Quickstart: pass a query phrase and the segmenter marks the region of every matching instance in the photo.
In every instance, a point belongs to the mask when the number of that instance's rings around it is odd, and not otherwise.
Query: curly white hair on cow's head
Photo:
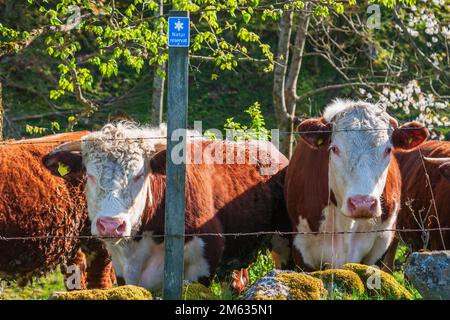
[[[384,120],[390,120],[390,116],[386,113],[386,109],[380,104],[374,104],[361,100],[335,99],[325,108],[323,115],[324,119],[328,122],[332,122],[338,118],[340,118],[346,114],[355,111],[360,113],[362,117],[372,118],[377,119],[380,117]]]
[[[83,156],[87,156],[92,155],[97,152],[107,153],[111,157],[117,159],[125,157],[131,157],[135,154],[144,155],[150,155],[156,152],[160,149],[166,146],[167,126],[161,123],[160,127],[139,127],[137,124],[127,121],[118,122],[106,124],[100,131],[94,132],[86,136],[82,140],[82,144]]]

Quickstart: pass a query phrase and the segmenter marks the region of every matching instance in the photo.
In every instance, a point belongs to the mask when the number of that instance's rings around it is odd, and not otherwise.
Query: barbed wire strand
[[[127,239],[138,239],[147,237],[156,238],[174,237],[178,238],[191,237],[204,237],[208,236],[225,237],[257,236],[272,235],[277,235],[281,236],[286,235],[331,235],[354,234],[368,234],[390,232],[409,233],[427,231],[450,231],[450,227],[444,227],[440,228],[416,229],[413,228],[397,229],[382,229],[363,231],[285,231],[287,232],[279,231],[269,231],[247,232],[215,233],[210,232],[200,233],[170,234],[169,235],[159,234],[140,234],[127,236],[113,237],[90,235],[55,235],[21,236],[16,236],[6,237],[0,235],[0,241],[29,240],[63,239],[83,239],[87,240],[98,239],[114,240]]]

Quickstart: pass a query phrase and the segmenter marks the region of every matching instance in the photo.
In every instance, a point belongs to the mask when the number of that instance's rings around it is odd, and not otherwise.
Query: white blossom
[[[391,90],[385,86],[380,94],[379,103],[385,107],[389,107],[395,109],[401,108],[405,114],[410,114],[412,109],[420,111],[420,113],[416,120],[429,126],[450,126],[450,122],[447,117],[438,115],[438,110],[449,108],[449,103],[446,101],[440,101],[431,93],[424,93],[421,88],[417,80],[412,80],[402,87]]]
[[[443,26],[441,30],[442,35],[447,39],[450,39],[450,28],[449,28],[445,26]]]

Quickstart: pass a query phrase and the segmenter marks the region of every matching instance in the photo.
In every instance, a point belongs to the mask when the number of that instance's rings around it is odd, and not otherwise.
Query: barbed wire
[[[35,141],[38,139],[45,139],[46,135],[42,137],[25,139],[21,140],[20,139],[9,141],[4,141],[0,142],[0,145],[9,145],[13,146],[16,145],[39,144],[56,144],[75,141],[79,139],[65,139],[49,140]],[[363,129],[347,129],[325,130],[310,130],[302,131],[301,134],[318,134],[325,133],[348,132],[356,132],[379,131],[393,131],[393,128],[365,128]],[[126,141],[156,140],[167,139],[167,136],[150,136],[148,137],[139,137],[133,138],[129,137],[119,138],[109,138],[87,139],[83,139],[80,137],[84,142],[109,141]],[[271,129],[264,133],[253,131],[243,131],[244,134],[247,133],[262,137],[270,135],[271,130],[279,130],[277,129]],[[298,135],[301,133],[297,131],[292,132],[286,131],[278,131],[277,134],[291,134]],[[189,135],[185,138],[210,138],[202,134],[196,135]],[[421,127],[408,127],[406,128],[398,128],[398,130],[417,130]],[[236,129],[225,129],[238,132]],[[449,128],[447,127],[434,127],[437,128]],[[239,135],[231,136],[232,137],[240,137]],[[194,129],[185,129],[189,131]],[[224,140],[227,141],[234,141],[232,140]],[[85,134],[89,136],[89,133]]]
[[[171,237],[175,238],[215,236],[218,237],[233,237],[254,236],[277,235],[281,236],[286,235],[334,235],[357,234],[368,234],[389,232],[410,233],[415,232],[450,231],[450,227],[445,227],[441,228],[415,229],[411,228],[407,229],[382,229],[363,231],[334,231],[336,232],[328,231],[289,231],[285,232],[281,231],[269,231],[247,232],[215,233],[211,232],[197,233],[175,234],[168,235],[160,234],[140,234],[127,236],[113,237],[109,236],[87,235],[52,235],[30,236],[19,236],[5,237],[0,235],[0,241],[29,240],[63,239],[83,239],[88,240],[99,239],[116,240],[118,241],[122,239],[139,239],[148,237],[155,238],[162,238]]]

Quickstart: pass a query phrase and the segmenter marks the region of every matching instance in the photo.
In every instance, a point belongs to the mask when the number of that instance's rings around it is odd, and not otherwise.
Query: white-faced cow
[[[159,129],[139,128],[131,124],[117,123],[107,125],[100,131],[84,137],[77,143],[70,143],[56,150],[48,156],[47,167],[54,171],[58,162],[63,161],[74,170],[83,164],[87,175],[86,193],[89,213],[92,223],[92,234],[107,237],[132,237],[119,239],[104,239],[111,256],[116,274],[128,284],[136,284],[153,290],[162,288],[164,269],[164,236],[166,138],[155,139],[162,134]],[[289,224],[283,201],[283,188],[284,170],[289,161],[269,142],[238,143],[215,140],[194,139],[188,142],[187,153],[189,159],[198,161],[187,165],[185,227],[186,234],[207,233],[226,233],[288,230]],[[190,236],[185,238],[185,280],[208,282],[218,269],[230,270],[246,267],[255,257],[258,250],[268,244],[266,237],[247,236],[243,237],[223,237],[212,235]],[[230,163],[230,153],[236,160],[239,153],[244,155],[240,163]],[[261,174],[268,167],[274,168],[271,175]],[[266,145],[257,154],[252,152],[262,145]]]
[[[350,262],[374,264],[381,258],[391,243],[394,233],[389,231],[385,232],[370,232],[378,230],[389,230],[395,228],[397,214],[400,207],[401,180],[397,162],[391,154],[393,149],[408,149],[416,147],[428,137],[428,131],[419,123],[409,123],[399,127],[396,120],[389,116],[384,109],[377,105],[360,101],[336,100],[325,109],[323,117],[304,120],[298,129],[301,138],[295,150],[286,174],[285,185],[285,196],[288,211],[294,230],[300,232],[294,239],[293,253],[296,264],[306,269],[318,269],[330,266],[337,267]],[[303,233],[316,232],[316,234],[299,234]]]

